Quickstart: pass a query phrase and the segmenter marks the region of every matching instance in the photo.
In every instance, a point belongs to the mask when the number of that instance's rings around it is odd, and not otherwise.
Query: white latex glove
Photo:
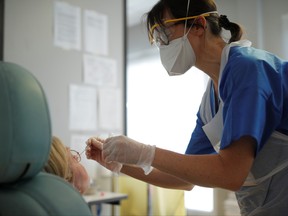
[[[103,145],[103,150],[102,154],[105,161],[108,162],[116,161],[122,164],[126,164],[135,165],[141,167],[144,171],[147,176],[151,172],[153,168],[151,166],[154,158],[156,146],[147,145],[140,143],[125,136],[121,135],[122,136],[117,136],[111,137],[106,139]]]
[[[122,164],[114,161],[112,162],[105,162],[102,155],[103,145],[103,144],[105,140],[102,139],[97,137],[91,137],[93,138],[89,138],[86,142],[87,146],[86,151],[86,156],[88,159],[92,159],[96,161],[103,166],[114,173],[119,174],[122,167]]]

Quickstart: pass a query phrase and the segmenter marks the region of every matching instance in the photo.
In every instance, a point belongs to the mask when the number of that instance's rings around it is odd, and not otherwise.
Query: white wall
[[[48,99],[52,123],[52,129],[53,135],[58,135],[66,145],[70,146],[71,136],[75,134],[89,136],[90,134],[97,135],[104,133],[122,133],[124,130],[124,114],[121,118],[121,127],[115,131],[106,131],[100,128],[94,131],[70,131],[69,126],[69,84],[85,85],[83,82],[83,54],[85,54],[83,43],[81,50],[67,50],[54,46],[53,34],[54,10],[54,4],[55,0],[5,0],[5,9],[4,48],[4,61],[14,62],[26,68],[35,75],[42,85]],[[125,52],[124,33],[125,19],[124,14],[125,0],[60,0],[62,1],[81,8],[81,12],[82,40],[83,38],[83,10],[89,9],[108,16],[108,55],[103,57],[110,58],[116,60],[118,81],[115,88],[120,89],[122,98],[124,98],[123,86],[124,80]],[[110,176],[104,176],[99,172],[96,171],[97,185],[103,190],[111,190],[112,182]],[[107,215],[111,215],[111,209],[107,206],[103,210]],[[124,113],[124,106],[122,100],[119,109],[121,114]],[[90,170],[97,169],[91,166]]]
[[[21,65],[31,71],[39,80],[43,86],[48,98],[52,122],[52,128],[53,134],[59,136],[68,146],[70,142],[70,136],[74,133],[88,133],[88,131],[73,131],[69,130],[69,94],[68,90],[69,84],[83,84],[83,68],[82,64],[84,51],[82,42],[82,48],[80,51],[74,50],[66,50],[53,46],[53,22],[54,4],[55,0],[5,0],[5,7],[4,51],[4,60],[13,62]],[[108,15],[108,35],[109,49],[107,58],[115,59],[117,62],[118,79],[117,88],[123,89],[124,59],[125,55],[124,50],[124,0],[117,1],[111,0],[62,0],[62,1],[81,8],[82,15],[81,20],[83,21],[83,10],[87,9]],[[97,134],[104,131],[89,131],[89,134]],[[118,131],[108,131],[115,133],[123,131],[123,127]],[[124,121],[122,116],[122,126]],[[122,96],[123,98],[123,91],[121,91]],[[81,24],[83,30],[83,22]],[[124,113],[123,109],[120,112]],[[122,109],[123,103],[120,108]]]

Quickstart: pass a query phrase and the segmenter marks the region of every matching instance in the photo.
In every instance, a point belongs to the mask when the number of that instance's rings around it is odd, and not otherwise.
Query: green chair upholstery
[[[49,155],[51,140],[51,124],[48,106],[45,94],[40,84],[32,74],[22,67],[12,63],[0,62],[0,216],[26,216],[58,215],[79,216],[92,215],[88,206],[81,195],[68,183],[59,177],[42,172]]]

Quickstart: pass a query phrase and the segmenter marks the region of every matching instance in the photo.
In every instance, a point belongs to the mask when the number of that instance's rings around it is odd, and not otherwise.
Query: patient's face
[[[69,151],[70,157],[69,163],[70,161],[70,168],[73,174],[73,182],[71,182],[78,191],[82,194],[88,189],[90,181],[88,174],[86,170],[82,164],[78,162],[75,158],[74,159],[72,155]]]

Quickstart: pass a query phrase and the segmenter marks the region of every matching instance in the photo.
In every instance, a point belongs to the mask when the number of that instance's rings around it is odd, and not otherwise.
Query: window
[[[185,152],[188,143],[192,132],[195,126],[196,117],[202,97],[204,91],[206,87],[207,77],[200,71],[193,67],[190,71],[181,76],[169,77],[167,73],[160,62],[158,55],[153,57],[137,59],[128,64],[127,77],[127,135],[133,139],[140,140],[145,143],[154,144],[160,147],[181,153]],[[213,189],[207,188],[196,187],[190,192],[185,192],[185,204],[187,209],[210,212],[213,212]]]

